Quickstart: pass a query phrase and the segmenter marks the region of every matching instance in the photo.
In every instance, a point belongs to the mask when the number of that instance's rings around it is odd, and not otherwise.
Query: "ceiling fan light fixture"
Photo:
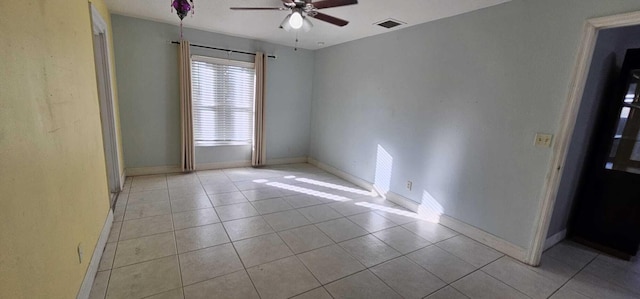
[[[295,30],[302,28],[304,24],[304,19],[299,11],[295,11],[288,17],[289,25],[290,25],[292,29],[297,29]]]
[[[289,21],[291,17],[291,14],[290,14],[286,16],[280,26],[280,28],[281,28],[288,32],[294,29],[291,26]]]
[[[313,24],[305,17],[304,19],[303,17],[303,22],[302,29],[304,32],[308,32],[313,28]]]

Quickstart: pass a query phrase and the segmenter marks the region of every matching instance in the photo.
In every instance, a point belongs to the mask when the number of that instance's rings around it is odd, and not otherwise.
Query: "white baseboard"
[[[527,250],[520,247],[471,225],[454,218],[447,215],[439,215],[440,224],[456,231],[485,245],[512,257],[520,261],[525,261],[527,254]],[[324,170],[361,187],[367,189],[377,192],[373,184],[344,172],[336,168],[323,163],[309,157],[309,163],[314,165]],[[414,212],[418,212],[420,208],[420,204],[402,196],[392,192],[387,192],[384,197],[388,200]]]
[[[130,168],[126,168],[126,176],[134,176],[151,175],[160,174],[177,173],[182,172],[181,166],[156,166],[154,167],[146,167]]]
[[[567,230],[565,229],[547,238],[545,242],[543,251],[545,251],[565,239],[567,232]]]
[[[439,224],[454,230],[474,240],[514,258],[524,263],[527,255],[527,250],[469,224],[447,215],[439,215]],[[420,208],[420,204],[402,196],[392,192],[387,192],[386,199],[403,207],[414,212],[418,212]]]
[[[208,163],[196,164],[196,171],[201,170],[211,170],[222,169],[231,168],[250,167],[251,163],[250,159],[245,161],[240,161],[222,162]]]
[[[120,182],[120,191],[123,191],[126,179],[127,169],[125,168],[122,173],[121,175]]]
[[[442,215],[439,222],[444,226],[452,229],[472,239],[507,255],[526,264],[526,259],[528,251],[525,249],[489,233],[469,224],[447,215]]]
[[[179,173],[183,171],[180,166],[156,166],[153,167],[126,168],[124,173],[127,176],[137,176],[161,174]],[[251,160],[246,160],[244,161],[218,162],[212,163],[206,163],[196,164],[196,170],[211,170],[232,168],[249,167],[251,166]],[[296,158],[291,158],[273,159],[267,160],[267,165],[275,165],[301,163],[307,163],[307,157],[298,157]],[[124,185],[124,178],[122,182]]]
[[[106,244],[109,236],[113,221],[114,217],[111,208],[109,208],[109,212],[104,224],[97,243],[93,252],[91,259],[81,286],[79,290],[76,299],[85,299],[89,298],[90,292],[93,285],[94,280],[97,273],[100,261]]]
[[[307,163],[309,158],[305,157],[298,157],[296,158],[289,158],[271,159],[267,159],[266,164],[267,165],[281,165],[288,164]]]
[[[386,199],[409,210],[417,213],[419,209],[420,205],[419,203],[397,194],[393,192],[388,192],[386,195]]]
[[[308,163],[339,177],[343,179],[364,189],[375,192],[378,194],[374,187],[372,183],[362,179],[354,176],[336,168],[321,162],[312,158],[308,158]]]

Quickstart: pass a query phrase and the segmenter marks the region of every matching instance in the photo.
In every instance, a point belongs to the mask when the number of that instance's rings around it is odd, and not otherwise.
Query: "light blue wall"
[[[420,203],[425,190],[442,206],[444,213],[527,249],[532,239],[534,223],[551,158],[551,150],[532,146],[535,132],[556,133],[567,96],[570,78],[584,22],[588,18],[640,10],[640,2],[633,0],[514,0],[508,3],[462,15],[416,26],[327,48],[316,52],[313,93],[311,157],[373,183],[376,163],[376,149],[379,144],[392,156],[391,191]],[[406,180],[413,181],[413,191],[405,189]]]
[[[178,47],[170,42],[179,38],[179,30],[176,26],[117,15],[112,15],[117,76],[118,80],[120,113],[125,167],[176,166],[180,161],[180,121],[177,61]],[[267,162],[271,159],[307,157],[309,150],[311,91],[312,87],[314,52],[308,51],[246,39],[192,29],[184,29],[184,37],[192,43],[251,52],[260,51],[277,55],[278,59],[268,59],[266,95],[266,130]],[[196,164],[222,162],[250,161],[250,147],[225,146],[220,147],[196,148]],[[223,52],[193,48],[191,54],[227,58],[227,53]],[[230,59],[252,61],[253,56],[233,54]]]
[[[607,88],[612,76],[616,77],[622,65],[626,50],[632,48],[640,48],[640,25],[631,27],[603,30],[599,33],[590,68],[588,78],[586,83],[583,97],[571,142],[554,209],[549,229],[548,237],[560,232],[567,228],[574,202],[577,197],[581,174],[585,165],[590,161],[585,161],[588,148],[592,141],[591,134],[595,126],[601,103],[607,100],[619,100],[610,98]]]

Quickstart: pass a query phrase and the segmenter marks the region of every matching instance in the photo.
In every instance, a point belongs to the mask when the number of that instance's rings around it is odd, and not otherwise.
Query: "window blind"
[[[254,64],[248,63],[216,59],[212,58],[195,56],[192,59],[192,91],[194,126],[195,146],[239,145],[246,145],[251,144],[253,136],[255,77]]]

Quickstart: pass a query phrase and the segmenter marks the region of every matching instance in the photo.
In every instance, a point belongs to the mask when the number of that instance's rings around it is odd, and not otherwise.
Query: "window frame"
[[[255,129],[255,82],[256,78],[255,73],[255,65],[253,62],[225,59],[199,55],[191,55],[190,65],[190,69],[192,73],[192,79],[193,77],[193,62],[195,61],[214,64],[239,67],[253,69],[254,71],[254,79],[251,115],[251,139],[246,142],[240,141],[199,141],[195,140],[195,119],[194,122],[194,143],[195,147],[213,147],[236,146],[252,146],[254,142],[255,134],[254,135]],[[195,115],[195,103],[193,95],[194,91],[193,78],[191,83],[192,99],[192,115]]]

